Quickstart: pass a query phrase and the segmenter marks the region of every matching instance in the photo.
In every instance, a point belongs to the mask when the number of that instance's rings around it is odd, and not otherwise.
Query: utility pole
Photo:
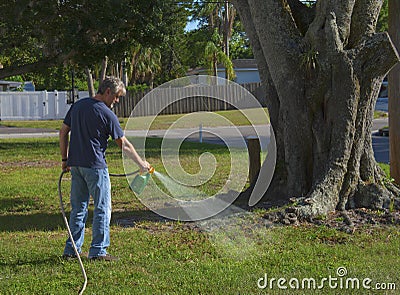
[[[388,86],[389,88],[388,93],[389,129],[390,157],[390,170],[391,178],[393,178],[397,184],[400,184],[400,62],[389,72],[388,81]],[[389,0],[388,4],[389,22],[389,34],[394,45],[399,53],[400,51],[400,0]]]

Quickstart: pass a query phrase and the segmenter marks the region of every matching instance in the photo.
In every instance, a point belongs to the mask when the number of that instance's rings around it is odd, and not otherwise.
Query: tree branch
[[[313,23],[309,26],[309,30],[306,34],[310,40],[317,42],[320,40],[313,40],[312,36],[319,36],[318,32],[324,30],[326,22],[326,18],[333,14],[336,18],[335,22],[336,22],[339,37],[344,46],[347,44],[350,32],[351,18],[353,10],[354,5],[356,0],[344,0],[338,1],[318,0],[316,7],[316,14]]]
[[[364,38],[369,35],[375,33],[376,25],[378,19],[382,4],[382,0],[357,0],[354,7],[353,12],[351,23],[351,27],[349,39],[347,47],[352,48],[356,47],[359,42]]]
[[[234,5],[239,14],[241,20],[243,24],[247,35],[251,44],[253,51],[255,57],[257,61],[258,68],[260,72],[260,76],[262,81],[266,81],[269,74],[268,66],[264,55],[262,49],[255,27],[250,11],[249,6],[246,0],[233,0],[231,1]]]
[[[14,65],[1,69],[0,70],[0,79],[12,76],[19,75],[26,73],[33,72],[38,72],[43,71],[43,68],[47,68],[55,66],[65,62],[71,59],[76,53],[73,49],[67,54],[60,54],[56,56],[47,57],[35,62],[27,64],[19,65]]]
[[[340,38],[340,33],[338,28],[336,15],[332,12],[330,14],[326,16],[326,21],[325,30],[327,38],[326,37],[327,46],[329,49],[335,51],[333,52],[338,52],[343,50],[343,43]]]
[[[264,55],[254,23],[252,18],[247,0],[232,0],[233,4],[235,5],[250,41],[253,51],[255,58],[256,58],[262,84],[267,100],[267,105],[271,118],[271,122],[274,128],[279,134],[279,117],[278,119],[280,105],[279,98],[277,94],[276,89],[273,83],[266,60],[266,58]]]
[[[356,0],[343,0],[339,1],[331,1],[332,5],[333,5],[332,10],[335,14],[337,19],[336,18],[337,27],[338,25],[339,36],[344,46],[347,44],[350,33],[351,21],[354,6],[356,2]]]
[[[282,86],[287,85],[287,73],[290,73],[292,69],[298,65],[299,57],[301,50],[300,45],[302,37],[291,14],[290,8],[286,1],[264,0],[248,0],[247,2],[254,27],[264,55],[267,62],[269,71],[274,74],[272,76],[275,85],[278,89]]]
[[[388,34],[385,32],[383,33],[378,33],[373,35],[362,43],[355,59],[357,61],[356,66],[359,73],[370,73],[374,76],[371,79],[376,76],[385,76],[390,70],[399,60],[399,56]]]
[[[0,79],[6,78],[7,77],[19,75],[30,72],[38,72],[44,68],[48,68],[54,66],[59,62],[57,58],[49,58],[41,60],[40,60],[36,62],[28,64],[6,67],[2,69],[0,69]]]

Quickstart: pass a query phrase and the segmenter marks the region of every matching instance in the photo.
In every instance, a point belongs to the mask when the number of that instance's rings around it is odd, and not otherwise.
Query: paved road
[[[261,145],[262,149],[266,149],[270,135],[270,130],[263,125],[258,125],[254,127],[250,126],[240,126],[236,128],[228,127],[211,127],[203,128],[201,134],[199,128],[176,129],[165,131],[167,130],[152,130],[147,132],[142,130],[129,131],[125,132],[127,136],[142,137],[144,136],[177,139],[182,139],[184,138],[191,141],[211,143],[216,144],[225,144],[230,147],[241,148],[246,147],[246,138],[257,134],[261,140]]]
[[[270,134],[269,129],[264,126],[255,126],[255,129],[251,126],[241,126],[237,128],[227,127],[204,128],[202,131],[201,141],[209,143],[222,144],[225,142],[227,146],[238,147],[246,147],[245,137],[252,136],[258,133],[261,140],[261,146],[264,151],[269,141]],[[378,162],[389,163],[389,138],[378,136],[377,131],[381,128],[388,125],[388,118],[382,118],[373,120],[372,140],[375,157]],[[166,130],[154,130],[146,132],[141,130],[135,131],[127,131],[126,136],[142,136],[146,135],[150,137],[161,137],[181,139],[186,138],[192,141],[200,141],[199,128],[193,128],[191,129],[181,129],[169,130],[166,134]],[[58,132],[51,130],[28,128],[12,128],[0,126],[0,139],[9,138],[44,137],[58,137]]]
[[[241,134],[238,134],[233,128],[227,127],[208,128],[203,130],[202,141],[207,143],[224,144],[224,139],[227,146],[238,147],[245,147],[246,145],[244,138],[255,135],[255,129],[251,126],[241,126],[237,128]],[[378,162],[385,163],[389,163],[389,137],[378,136],[377,131],[381,128],[388,125],[388,118],[382,118],[373,120],[372,137],[372,141],[375,157]],[[167,138],[186,138],[192,141],[200,141],[199,128],[193,128],[191,129],[176,129],[171,131],[167,134]],[[165,137],[165,130],[153,130],[148,132],[138,130],[140,131],[131,131],[127,132],[127,136],[145,136],[146,134],[150,137]],[[254,126],[260,136],[262,149],[265,150],[269,141],[270,131],[264,126]]]
[[[375,108],[375,110],[379,111],[388,112],[388,97],[379,97],[377,100]]]
[[[379,118],[381,119],[376,119],[373,121],[372,136],[372,143],[375,157],[376,161],[380,163],[384,163],[388,164],[390,160],[389,155],[389,137],[381,136],[378,135],[378,130],[383,127],[388,126],[388,118]]]
[[[29,128],[28,128],[6,127],[0,125],[0,139],[15,138],[28,138],[49,137],[54,137],[58,136],[58,132],[52,129]]]

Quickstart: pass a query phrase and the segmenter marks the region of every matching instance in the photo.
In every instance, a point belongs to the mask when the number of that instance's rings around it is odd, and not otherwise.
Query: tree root
[[[374,183],[369,184],[359,184],[356,192],[354,196],[348,203],[348,208],[367,208],[375,210],[385,209],[400,210],[400,205],[399,198],[400,194],[398,194],[399,190],[393,185],[387,184],[381,185]]]
[[[316,190],[310,197],[306,197],[292,198],[291,200],[294,206],[292,207],[291,211],[295,213],[299,220],[311,220],[314,218],[326,215],[330,212],[334,211],[337,205],[338,201],[335,197],[327,193],[322,190]]]
[[[342,211],[336,211],[328,213],[327,215],[310,217],[307,220],[299,219],[295,209],[295,207],[282,208],[265,213],[264,217],[269,227],[275,225],[295,226],[301,223],[306,223],[333,228],[351,235],[359,229],[366,231],[373,231],[374,228],[388,226],[400,226],[400,211],[390,211],[389,209],[381,210],[374,210],[362,208]]]
[[[395,197],[395,198],[399,199],[400,195],[400,188],[395,185],[396,184],[390,183],[385,183],[386,190],[387,188]]]
[[[355,194],[349,200],[345,209],[341,210],[335,207],[339,201],[332,196],[326,193],[327,190],[320,190],[314,191],[312,197],[295,197],[290,199],[289,203],[282,207],[266,214],[265,218],[274,223],[286,225],[294,225],[300,222],[308,222],[319,225],[335,223],[335,227],[350,234],[354,232],[356,228],[363,225],[380,223],[385,224],[400,224],[400,190],[394,185],[390,183],[385,185],[373,183],[368,184],[362,183],[357,186]],[[332,222],[325,221],[328,217],[333,215],[342,222]],[[271,202],[268,207],[275,207]]]

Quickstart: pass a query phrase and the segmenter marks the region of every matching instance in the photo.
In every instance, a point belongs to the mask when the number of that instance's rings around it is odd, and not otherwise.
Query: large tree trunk
[[[388,206],[393,194],[382,184],[382,172],[375,161],[372,148],[371,130],[374,107],[382,79],[399,59],[387,33],[376,34],[375,27],[381,5],[380,0],[319,0],[315,7],[309,8],[297,0],[233,0],[250,40],[259,66],[261,79],[266,88],[268,107],[277,142],[277,165],[273,181],[265,197],[282,200],[296,199],[298,216],[306,218],[338,209],[343,210],[347,207],[362,206],[380,208]],[[392,185],[391,191],[398,193]]]

